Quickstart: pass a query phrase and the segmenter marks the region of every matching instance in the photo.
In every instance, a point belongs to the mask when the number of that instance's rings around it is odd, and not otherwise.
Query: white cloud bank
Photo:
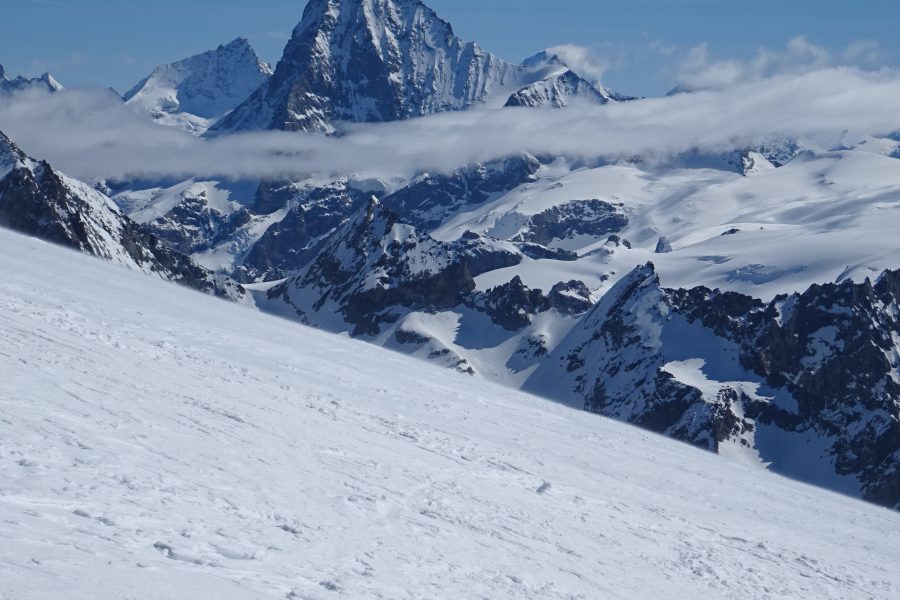
[[[754,58],[748,60],[730,59],[718,59],[712,56],[708,44],[702,44],[691,49],[680,62],[677,70],[681,88],[689,90],[720,90],[743,83],[755,82],[778,75],[799,74],[831,67],[868,66],[876,65],[880,57],[878,45],[870,41],[860,41],[836,52],[812,43],[808,38],[802,36],[791,39],[782,50],[761,48]]]
[[[107,92],[74,91],[47,96],[22,96],[0,107],[0,127],[31,155],[46,159],[66,173],[89,181],[126,177],[200,177],[249,178],[337,174],[408,175],[420,170],[451,170],[467,163],[523,152],[587,158],[667,157],[691,150],[724,151],[761,143],[776,136],[816,136],[823,133],[846,135],[849,140],[900,131],[896,100],[900,95],[900,71],[865,72],[854,68],[827,68],[805,73],[778,75],[718,90],[597,107],[582,107],[556,111],[519,109],[477,110],[385,124],[349,126],[342,138],[266,131],[205,141],[142,119]]]

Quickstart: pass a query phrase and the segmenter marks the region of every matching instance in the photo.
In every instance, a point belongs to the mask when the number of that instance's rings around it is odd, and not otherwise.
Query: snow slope
[[[446,371],[367,345],[291,324],[0,230],[0,374],[4,382],[0,405],[0,593],[3,600],[214,597],[220,600],[279,598],[779,598],[887,599],[900,596],[900,576],[893,558],[900,555],[900,515],[773,476],[617,423]]]

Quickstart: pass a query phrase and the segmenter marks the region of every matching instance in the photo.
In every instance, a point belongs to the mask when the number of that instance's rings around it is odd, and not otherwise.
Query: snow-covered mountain
[[[53,169],[47,162],[30,159],[6,136],[0,131],[0,225],[47,241],[63,245],[101,258],[209,293],[239,301],[245,297],[244,289],[225,275],[213,273],[198,265],[189,257],[166,246],[157,237],[125,215],[115,203],[98,191]]]
[[[523,171],[515,160],[495,168],[508,190],[486,196],[464,170],[450,177],[423,179],[375,201],[335,230],[315,232],[327,240],[300,257],[285,255],[271,278],[290,277],[266,292],[265,309],[334,331],[341,331],[469,373],[501,381],[571,404],[646,427],[686,442],[801,479],[893,507],[900,507],[900,370],[900,328],[893,272],[886,271],[896,258],[872,248],[873,281],[850,279],[854,271],[836,263],[830,279],[806,272],[814,267],[781,268],[752,262],[761,250],[778,252],[761,228],[758,248],[737,227],[704,225],[708,238],[686,251],[672,229],[646,233],[647,208],[600,200],[570,200],[569,184],[628,174],[629,168],[615,165],[552,179],[546,167]],[[821,170],[802,161],[782,172],[774,167],[746,176],[731,171],[729,180],[762,187],[762,178]],[[696,273],[699,265],[723,269],[723,293],[691,282],[715,277]],[[670,282],[682,281],[682,287],[663,289],[654,266],[627,266],[638,257],[654,258]],[[890,253],[890,236],[871,241]],[[809,251],[821,253],[818,227]],[[835,261],[852,258],[843,244]],[[669,220],[677,208],[664,195]],[[850,184],[854,202],[860,202],[859,186]],[[628,239],[643,235],[643,249]],[[834,235],[855,235],[846,226]],[[752,261],[744,267],[729,264],[735,260]],[[875,163],[892,160],[870,154]],[[719,253],[702,249],[712,243]],[[826,266],[821,255],[814,268]]]
[[[235,108],[272,76],[271,68],[259,58],[246,39],[240,38],[214,49],[171,64],[159,66],[147,77],[125,94],[124,98],[128,104],[164,123],[178,126],[195,133],[202,134],[212,124]]]
[[[185,255],[205,269],[246,284],[262,309],[435,362],[474,376],[539,393],[564,403],[627,421],[744,462],[893,507],[900,506],[900,371],[900,336],[894,287],[900,252],[895,242],[900,190],[900,142],[889,136],[853,141],[846,133],[840,145],[792,136],[768,136],[740,148],[689,148],[673,156],[637,156],[615,159],[518,154],[407,178],[347,173],[300,180],[225,182],[193,178],[182,182],[136,183],[109,192],[135,228],[150,237],[138,244]],[[578,57],[546,51],[516,66],[455,38],[450,27],[417,0],[312,0],[273,77],[222,122],[222,131],[265,128],[330,132],[340,120],[387,121],[447,110],[506,110],[505,106],[564,107],[581,100],[600,104],[625,100],[576,72]],[[91,202],[65,211],[96,213]],[[7,152],[7,164],[17,164],[18,154]],[[246,64],[260,65],[251,50]]]
[[[266,310],[429,360],[469,373],[642,425],[696,445],[812,482],[895,507],[900,500],[895,472],[899,394],[891,387],[900,332],[891,317],[891,294],[864,286],[900,263],[891,232],[897,219],[891,198],[900,191],[900,162],[890,156],[892,145],[873,141],[837,152],[778,140],[757,148],[714,156],[690,153],[664,164],[649,161],[592,164],[524,155],[464,167],[450,174],[426,173],[402,182],[344,179],[266,185],[225,202],[214,199],[223,192],[198,183],[171,200],[140,204],[141,220],[166,240],[190,240],[196,261],[248,283]],[[658,345],[652,319],[624,339],[604,344],[601,332],[618,327],[601,308],[619,281],[652,261],[659,327],[669,331]],[[844,305],[840,313],[873,320],[886,337],[852,341],[844,323],[827,323],[817,314],[842,297],[861,299]],[[836,366],[868,374],[829,383],[830,399],[841,407],[822,411],[814,398],[822,398],[821,379]],[[728,317],[754,324],[735,333],[703,318],[721,313],[716,287],[735,305]],[[598,401],[596,381],[614,383],[624,364],[633,367],[628,381]],[[844,365],[844,349],[852,347],[869,362]],[[716,370],[726,349],[741,368]],[[637,296],[621,310],[650,315]],[[678,344],[682,329],[708,345]],[[777,327],[797,333],[798,343],[785,345]],[[627,339],[644,349],[646,360],[634,361]],[[803,311],[792,312],[786,298],[806,298]],[[852,390],[869,386],[884,393],[864,397]],[[764,365],[752,358],[769,354]]]
[[[506,107],[527,107],[564,108],[568,106],[574,101],[585,101],[603,105],[611,100],[596,87],[566,67],[551,70],[546,76],[514,93],[507,102]]]
[[[508,100],[505,106],[512,106],[539,108],[564,108],[575,102],[599,104],[631,100],[634,98],[619,95],[607,89],[599,82],[592,82],[578,73],[576,68],[569,64],[563,56],[551,50],[545,50],[525,60],[523,64],[533,72],[535,81],[516,92]]]
[[[0,371],[4,379],[0,416],[0,479],[0,578],[4,597],[15,598],[174,600],[189,597],[246,600],[297,598],[482,598],[526,600],[672,598],[871,600],[900,595],[900,576],[891,557],[900,555],[899,515],[746,467],[622,424],[416,362],[408,358],[255,313],[5,231],[0,231]]]
[[[574,74],[555,73],[559,66],[548,71],[545,65],[516,65],[497,58],[476,44],[458,39],[450,25],[419,0],[310,0],[271,80],[260,88],[237,109],[213,128],[218,132],[263,129],[330,132],[336,122],[383,122],[467,108],[487,103],[504,104],[515,94],[529,97],[529,106],[565,106],[571,96],[583,96],[586,101],[607,102],[608,96]],[[543,94],[531,87],[547,88]]]
[[[11,80],[2,65],[0,65],[0,96],[26,91],[40,91],[50,93],[54,93],[64,90],[64,87],[48,73],[46,73],[37,78],[26,78],[20,75]]]
[[[900,509],[900,452],[900,389],[898,385],[900,272],[886,271],[874,282],[827,284],[766,303],[744,295],[701,288],[664,290],[651,263],[629,273],[583,318],[532,375],[524,388],[568,400],[572,403],[738,459],[767,464],[769,469]]]

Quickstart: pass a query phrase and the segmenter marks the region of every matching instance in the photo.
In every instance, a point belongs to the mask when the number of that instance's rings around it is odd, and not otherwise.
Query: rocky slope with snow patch
[[[306,323],[332,323],[339,314],[355,336],[380,334],[383,324],[395,323],[404,312],[416,310],[447,310],[462,303],[465,296],[475,289],[474,277],[486,272],[518,264],[524,257],[514,245],[498,243],[475,236],[467,237],[454,243],[438,242],[404,222],[373,198],[364,212],[337,231],[302,272],[268,292],[268,298],[291,306]]]
[[[242,287],[224,275],[211,272],[199,266],[186,255],[171,249],[150,232],[127,216],[106,196],[94,189],[53,169],[47,162],[34,160],[26,156],[10,139],[0,131],[0,226],[64,246],[209,293],[235,300],[245,299],[245,293]]]
[[[653,266],[646,264],[622,279],[571,332],[534,374],[524,388],[582,405],[588,410],[636,424],[712,451],[741,456],[764,463],[773,470],[900,510],[900,321],[900,273],[887,271],[874,282],[828,284],[766,303],[748,296],[703,288],[664,290]]]

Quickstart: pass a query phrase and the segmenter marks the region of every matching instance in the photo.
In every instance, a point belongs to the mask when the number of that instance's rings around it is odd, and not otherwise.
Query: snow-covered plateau
[[[5,600],[183,599],[474,598],[664,598],[885,600],[900,597],[900,514],[744,466],[633,427],[445,370],[370,345],[296,325],[7,231],[0,231],[0,375],[4,381],[0,411],[0,596]],[[696,368],[684,363],[667,367],[676,372]]]

